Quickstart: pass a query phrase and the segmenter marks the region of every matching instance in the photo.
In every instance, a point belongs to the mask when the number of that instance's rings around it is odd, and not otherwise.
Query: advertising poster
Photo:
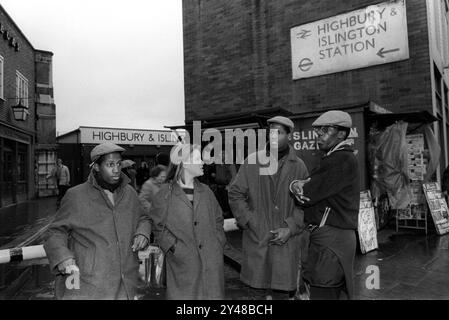
[[[423,184],[424,191],[431,214],[438,234],[441,235],[449,233],[449,212],[448,207],[446,201],[442,195],[440,185],[436,182]]]
[[[375,219],[375,214],[369,189],[360,193],[360,206],[358,220],[358,230],[360,242],[360,247],[363,254],[378,248],[377,235],[377,231]]]

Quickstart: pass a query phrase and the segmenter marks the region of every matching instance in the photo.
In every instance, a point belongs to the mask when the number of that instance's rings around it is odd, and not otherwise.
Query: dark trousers
[[[58,185],[58,192],[57,203],[57,207],[59,208],[61,201],[64,196],[69,188],[69,186],[63,185]]]
[[[343,290],[344,286],[338,287],[324,287],[310,286],[310,299],[313,300],[338,300],[340,299],[340,295]]]
[[[285,300],[296,297],[295,296],[296,290],[294,291],[284,291],[280,290],[264,289],[253,288],[248,286],[248,293],[249,297],[247,298],[265,299],[267,296],[271,296],[273,300]]]

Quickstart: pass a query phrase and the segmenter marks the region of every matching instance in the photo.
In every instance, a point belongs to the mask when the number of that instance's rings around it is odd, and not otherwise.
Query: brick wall
[[[407,13],[410,59],[403,61],[300,80],[292,80],[291,71],[291,59],[290,28],[381,2],[369,0],[348,0],[344,1],[324,0],[305,1],[289,0],[183,0],[184,44],[185,99],[186,121],[210,116],[228,114],[239,111],[251,111],[272,107],[283,107],[294,112],[308,111],[321,108],[364,102],[371,100],[394,111],[405,111],[425,108],[431,110],[431,91],[426,6],[425,0],[407,0]]]
[[[14,38],[17,42],[19,46],[19,52],[9,45],[8,40],[4,40],[4,34],[0,34],[0,54],[4,60],[4,98],[12,98],[16,97],[16,69],[28,79],[28,98],[34,98],[35,92],[35,79],[34,50],[30,43],[25,38],[20,31],[10,19],[1,6],[0,8],[0,22],[5,30],[7,30],[9,36]],[[17,102],[13,99],[8,99],[4,100],[0,99],[0,120],[11,123],[18,127],[28,130],[35,130],[34,123],[34,99],[27,100],[30,114],[27,121],[21,122],[15,121],[10,107]]]

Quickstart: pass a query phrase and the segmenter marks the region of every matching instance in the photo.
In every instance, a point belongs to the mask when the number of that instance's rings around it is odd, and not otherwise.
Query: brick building
[[[5,10],[0,5],[0,207],[15,203],[19,203],[38,195],[50,195],[55,193],[53,186],[47,184],[45,177],[54,161],[56,146],[55,121],[55,107],[53,99],[52,70],[52,53],[35,49]],[[26,120],[18,120],[14,114],[12,107],[18,105],[25,106],[24,111],[27,115]]]
[[[255,112],[269,108],[283,108],[293,114],[297,114],[364,104],[368,101],[373,101],[379,106],[394,112],[407,112],[425,110],[438,117],[439,121],[434,123],[434,130],[442,148],[441,169],[448,165],[449,125],[448,93],[449,81],[449,0],[424,0],[390,1],[356,0],[342,1],[320,0],[311,1],[275,0],[235,0],[231,1],[213,0],[183,0],[185,100],[186,122],[220,116],[230,116],[239,112]],[[299,62],[294,60],[291,32],[295,27],[303,26],[360,10],[368,11],[371,5],[391,5],[403,6],[406,19],[403,29],[397,31],[405,37],[408,54],[394,61],[369,64],[336,72],[324,72],[312,77],[294,78],[295,69]],[[309,34],[297,33],[296,41]],[[376,51],[378,56],[382,56],[383,51]]]

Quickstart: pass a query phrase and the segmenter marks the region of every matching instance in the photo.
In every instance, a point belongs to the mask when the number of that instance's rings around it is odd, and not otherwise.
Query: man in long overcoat
[[[271,129],[277,131],[278,169],[273,175],[260,175],[260,169],[264,166],[256,160],[261,158],[257,153],[250,155],[241,166],[229,190],[229,196],[230,204],[233,214],[243,231],[242,245],[243,255],[240,278],[245,284],[257,289],[266,289],[267,298],[270,299],[271,289],[275,290],[288,291],[291,298],[297,287],[298,270],[300,265],[302,241],[301,233],[304,227],[302,210],[296,205],[294,197],[289,191],[289,184],[294,176],[304,180],[308,176],[308,171],[303,161],[297,157],[294,150],[289,146],[294,126],[293,122],[287,118],[278,116],[268,120]],[[269,153],[269,149],[258,151],[264,153]]]
[[[143,249],[147,246],[151,230],[150,219],[143,209],[133,188],[128,185],[129,179],[120,171],[122,148],[112,143],[97,145],[91,152],[92,170],[86,182],[70,189],[65,196],[53,222],[48,229],[44,246],[50,265],[51,271],[56,275],[55,294],[57,299],[134,299],[137,287],[139,264],[137,251]]]

